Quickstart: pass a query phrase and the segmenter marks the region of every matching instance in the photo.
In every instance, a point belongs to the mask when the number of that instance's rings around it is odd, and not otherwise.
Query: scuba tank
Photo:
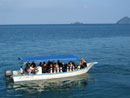
[[[59,66],[57,69],[57,73],[59,73]]]
[[[50,73],[52,73],[52,66],[50,69]]]
[[[67,72],[69,72],[69,67],[67,65]]]
[[[72,71],[74,71],[74,66],[72,66]]]
[[[62,67],[60,67],[60,72],[62,72]]]
[[[72,65],[70,68],[70,71],[72,71]]]

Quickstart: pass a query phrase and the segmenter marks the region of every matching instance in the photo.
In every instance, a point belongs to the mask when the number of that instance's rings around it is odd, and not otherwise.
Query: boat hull
[[[49,73],[41,74],[37,74],[33,75],[35,74],[27,75],[13,75],[13,81],[15,82],[30,81],[40,80],[51,79],[61,78],[74,76],[78,75],[83,74],[89,71],[90,67],[91,69],[93,65],[98,63],[96,62],[90,62],[92,63],[88,63],[86,68],[85,68],[78,70],[66,72],[54,73]]]

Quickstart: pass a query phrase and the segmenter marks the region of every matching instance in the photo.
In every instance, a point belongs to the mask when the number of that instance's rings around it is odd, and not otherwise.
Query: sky
[[[130,0],[0,0],[0,24],[67,24],[77,22],[77,21],[80,22],[91,24],[98,23],[114,23],[120,19],[121,18],[126,16],[130,17]]]

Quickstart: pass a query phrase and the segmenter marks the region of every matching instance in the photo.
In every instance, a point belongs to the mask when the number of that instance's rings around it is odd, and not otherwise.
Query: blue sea
[[[55,25],[0,25],[0,98],[130,98],[130,25],[105,24],[82,24],[77,25],[73,24],[59,24]],[[99,63],[93,67],[88,73],[78,76],[61,79],[57,79],[40,81],[29,82],[15,83],[7,83],[5,80],[5,73],[4,73],[6,69],[19,70],[20,62],[18,61],[18,57],[25,57],[42,56],[59,55],[63,54],[72,54],[77,56],[82,57],[88,62],[93,62],[95,61]]]

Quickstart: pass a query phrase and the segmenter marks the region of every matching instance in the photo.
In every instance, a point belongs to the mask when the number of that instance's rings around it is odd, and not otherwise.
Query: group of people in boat
[[[67,64],[63,63],[65,62],[60,62],[59,60],[56,62],[52,61],[44,62],[40,62],[38,66],[35,65],[37,64],[33,61],[32,63],[26,63],[25,68],[24,70],[21,66],[20,71],[22,73],[31,73],[35,74],[50,73],[54,73],[65,72],[81,69],[87,67],[87,63],[86,62],[82,57],[79,65],[77,65],[72,61],[71,61]]]

